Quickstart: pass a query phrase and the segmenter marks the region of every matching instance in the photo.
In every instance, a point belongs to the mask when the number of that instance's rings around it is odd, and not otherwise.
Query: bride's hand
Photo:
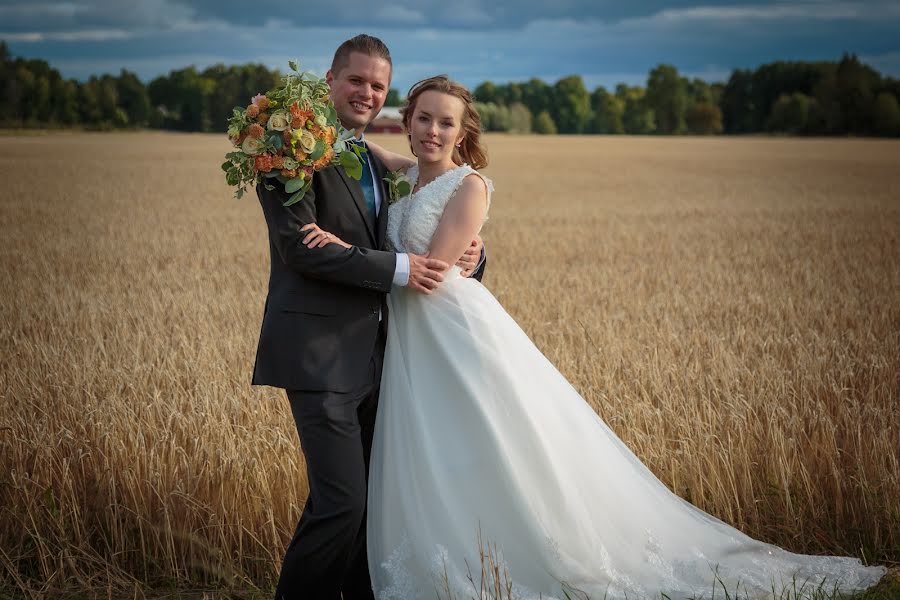
[[[299,230],[302,232],[309,232],[307,236],[303,239],[303,243],[309,248],[320,248],[330,244],[336,244],[348,249],[352,247],[351,246],[333,234],[323,230],[316,223],[311,223],[304,226]]]

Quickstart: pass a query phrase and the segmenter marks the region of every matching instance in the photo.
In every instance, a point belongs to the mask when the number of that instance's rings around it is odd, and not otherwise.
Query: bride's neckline
[[[461,165],[458,165],[445,171],[417,189],[415,189],[410,193],[410,197],[418,195],[425,189],[440,179],[453,172],[466,166],[468,166],[466,162]],[[415,177],[413,185],[413,188],[418,185],[420,173],[418,163],[411,168],[415,169]]]

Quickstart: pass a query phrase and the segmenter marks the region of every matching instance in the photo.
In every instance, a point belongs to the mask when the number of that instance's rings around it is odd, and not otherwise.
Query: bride
[[[482,585],[516,599],[576,598],[613,599],[709,597],[726,590],[734,597],[811,596],[815,590],[853,592],[874,585],[886,571],[883,567],[865,567],[855,558],[797,555],[751,538],[674,495],[629,450],[535,346],[485,287],[452,268],[441,287],[429,296],[396,287],[388,297],[390,312],[380,401],[370,467],[368,499],[368,560],[374,591],[378,600],[485,597]],[[486,221],[493,184],[476,170],[488,162],[480,141],[480,121],[468,91],[441,75],[420,82],[411,88],[403,114],[416,162],[368,144],[391,169],[405,168],[414,189],[389,207],[388,240],[394,251],[426,254],[453,265]],[[326,232],[316,229],[312,244],[328,242]]]

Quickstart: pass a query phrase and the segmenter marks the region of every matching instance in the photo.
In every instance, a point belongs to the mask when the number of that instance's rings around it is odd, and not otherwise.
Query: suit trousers
[[[366,553],[366,500],[368,469],[374,431],[385,345],[385,331],[382,323],[377,336],[370,363],[371,377],[367,384],[349,393],[286,390],[306,461],[309,495],[304,509],[284,558],[276,591],[276,600],[373,600]]]

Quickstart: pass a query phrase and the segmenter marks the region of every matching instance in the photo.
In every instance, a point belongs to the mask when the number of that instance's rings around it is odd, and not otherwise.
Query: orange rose
[[[265,124],[268,120],[269,118],[269,114],[265,112],[261,112],[257,117],[257,123],[261,124]]]
[[[284,165],[283,157],[280,155],[275,155],[272,159],[272,167],[275,169],[281,170]]]
[[[297,175],[297,170],[295,169],[282,169],[281,171],[281,175],[289,179],[294,179]]]
[[[245,113],[248,118],[256,118],[260,112],[258,107],[252,104],[247,106]]]

